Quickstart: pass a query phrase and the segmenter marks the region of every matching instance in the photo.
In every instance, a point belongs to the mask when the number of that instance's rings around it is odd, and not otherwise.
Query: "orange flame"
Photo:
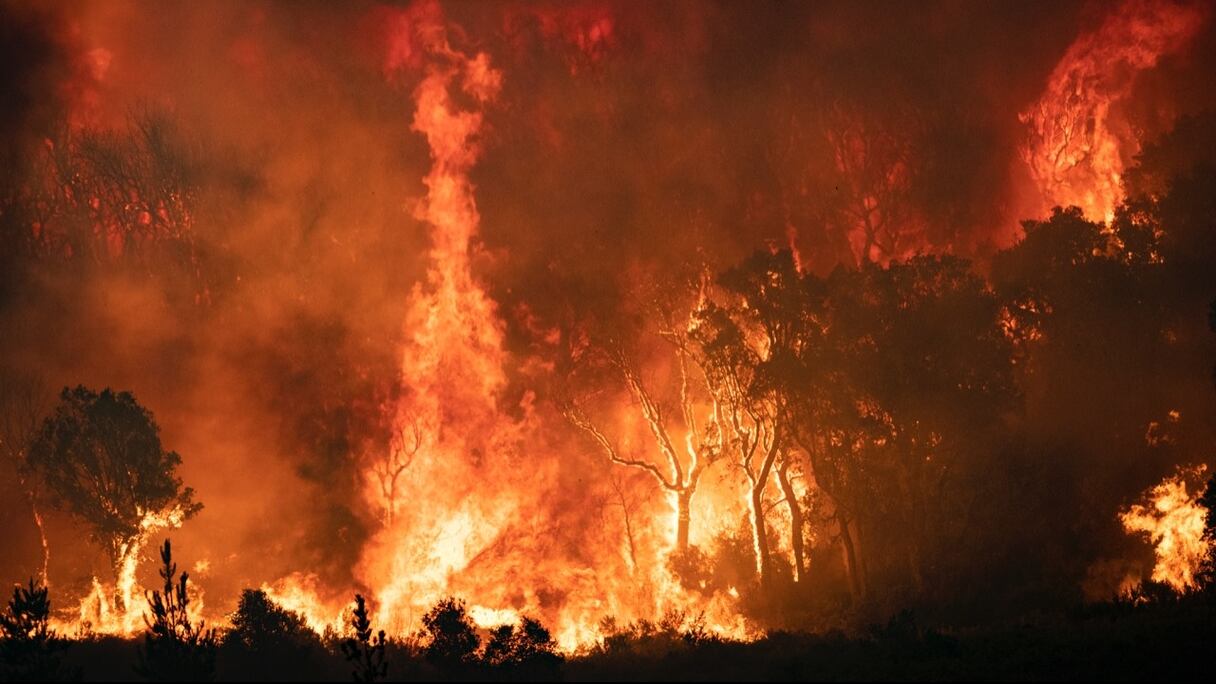
[[[1182,50],[1196,34],[1206,15],[1200,6],[1150,0],[1126,0],[1098,28],[1081,36],[1069,49],[1053,71],[1040,100],[1018,116],[1028,129],[1028,139],[1021,153],[1042,195],[1042,212],[1053,206],[1079,205],[1090,219],[1110,221],[1122,195],[1122,176],[1125,164],[1138,152],[1139,143],[1128,124],[1120,117],[1119,106],[1131,94],[1136,74],[1155,66],[1161,57]]]
[[[1167,583],[1180,593],[1197,588],[1196,575],[1212,552],[1211,542],[1204,535],[1207,509],[1198,502],[1202,491],[1188,491],[1188,480],[1203,482],[1200,476],[1207,470],[1205,466],[1181,470],[1147,492],[1148,505],[1135,504],[1119,516],[1127,533],[1145,533],[1154,545],[1156,561],[1151,577],[1154,581]]]
[[[130,636],[144,629],[145,607],[141,599],[144,590],[138,583],[137,572],[144,548],[153,535],[162,530],[179,528],[184,520],[184,513],[180,506],[167,511],[147,513],[141,521],[139,535],[125,543],[120,550],[120,558],[115,585],[106,585],[94,576],[90,593],[81,600],[76,618],[65,621],[56,621],[56,629],[64,633],[87,633],[126,636]],[[190,605],[190,611],[194,619],[200,618],[204,607],[201,592],[196,585],[191,588],[196,593]]]

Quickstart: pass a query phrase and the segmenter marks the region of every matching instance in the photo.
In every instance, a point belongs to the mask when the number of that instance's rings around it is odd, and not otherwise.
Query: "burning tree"
[[[914,245],[922,231],[913,207],[913,142],[905,130],[865,115],[854,109],[839,105],[829,113],[826,135],[833,152],[839,178],[833,207],[836,220],[852,236],[858,264],[881,262],[900,257]],[[917,126],[913,117],[905,114],[900,122],[904,129],[916,130]]]
[[[49,563],[49,544],[39,505],[39,487],[29,459],[29,448],[35,436],[48,404],[48,395],[41,380],[37,377],[11,375],[0,379],[0,455],[7,459],[14,469],[18,484],[26,498],[34,522],[37,528],[42,551],[42,564],[39,573],[40,583],[47,585]]]
[[[1202,7],[1180,3],[1127,2],[1121,3],[1102,23],[1076,40],[1054,69],[1039,100],[1018,116],[1027,129],[1022,155],[1043,196],[1045,206],[1079,205],[1090,219],[1110,222],[1123,195],[1124,162],[1132,157],[1139,145],[1132,127],[1119,110],[1133,90],[1137,74],[1156,65],[1161,58],[1187,46],[1202,23]]]
[[[644,379],[636,361],[618,340],[610,339],[594,350],[623,382],[654,440],[663,460],[660,465],[645,457],[623,454],[616,440],[609,437],[574,400],[567,400],[561,409],[568,420],[591,437],[611,463],[641,470],[650,474],[661,487],[675,497],[677,518],[675,549],[680,554],[688,549],[691,503],[699,482],[706,470],[722,453],[724,435],[721,414],[716,404],[703,418],[699,416],[698,394],[707,395],[705,369],[696,358],[688,333],[692,318],[687,319],[683,326],[675,325],[675,318],[667,311],[662,314],[665,324],[659,334],[674,351],[679,421],[670,421],[668,408],[654,395]]]
[[[58,505],[70,512],[91,528],[92,539],[106,546],[119,585],[121,602],[129,609],[137,556],[149,535],[159,528],[179,525],[202,509],[202,504],[193,501],[193,491],[174,474],[182,458],[175,452],[164,450],[152,414],[137,403],[132,394],[105,389],[99,393],[79,385],[74,389],[64,388],[54,413],[46,419],[30,447],[28,461],[43,480]]]
[[[417,420],[411,420],[399,427],[396,434],[390,441],[389,447],[371,466],[379,488],[379,493],[382,498],[384,524],[391,527],[394,521],[399,497],[398,481],[405,470],[409,468],[423,443],[421,428]]]
[[[794,556],[795,581],[801,581],[806,570],[803,539],[803,516],[791,477],[795,467],[791,441],[789,400],[779,379],[791,372],[796,353],[805,338],[802,331],[807,318],[806,305],[810,300],[803,291],[803,281],[789,250],[774,254],[762,252],[719,278],[728,300],[725,304],[707,303],[700,311],[696,335],[706,362],[716,405],[728,430],[731,451],[747,479],[755,557],[761,585],[768,586],[772,573],[766,518],[765,493],[772,475],[776,472],[791,519],[791,546]]]
[[[202,176],[197,149],[187,142],[171,117],[162,112],[144,108],[131,113],[125,126],[113,129],[62,125],[54,135],[27,150],[23,161],[29,169],[27,182],[1,192],[0,207],[4,207],[4,232],[12,232],[15,245],[31,255],[100,262],[135,259],[146,269],[162,262],[185,271],[191,276],[195,304],[210,299],[210,285],[204,272],[202,251],[195,231]]]

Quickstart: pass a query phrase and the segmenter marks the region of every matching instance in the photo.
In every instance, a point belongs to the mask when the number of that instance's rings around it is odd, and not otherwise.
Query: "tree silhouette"
[[[47,587],[38,585],[31,579],[27,587],[16,587],[5,611],[0,614],[0,676],[5,681],[56,681],[67,678],[68,673],[62,667],[58,653],[68,646],[49,626],[50,602]]]
[[[427,660],[440,666],[453,667],[472,662],[480,644],[475,625],[468,616],[465,601],[449,597],[441,600],[422,617],[423,632],[427,639],[425,653]]]
[[[183,572],[178,579],[176,564],[172,561],[170,540],[166,540],[161,548],[163,591],[154,591],[146,597],[151,615],[144,615],[147,628],[144,645],[140,652],[137,672],[153,681],[209,681],[213,679],[218,641],[214,630],[206,628],[204,622],[193,623],[189,613],[188,573]]]
[[[874,532],[880,527],[889,570],[897,569],[914,593],[929,591],[929,569],[940,572],[957,558],[958,537],[968,529],[967,520],[985,504],[973,494],[1004,436],[1000,430],[1005,412],[1014,407],[1017,394],[1012,371],[1010,343],[1001,325],[1001,303],[965,260],[949,257],[919,257],[885,267],[836,272],[828,279],[823,328],[827,335],[817,371],[835,379],[832,390],[810,401],[828,400],[835,405],[800,430],[803,434],[820,433],[809,443],[816,480],[836,489],[832,495],[859,514]]]
[[[554,677],[563,660],[549,631],[540,622],[524,616],[518,625],[503,625],[493,629],[483,652],[483,661],[490,666],[502,669],[523,680],[547,679]]]
[[[157,527],[175,525],[197,513],[203,505],[193,501],[193,491],[174,474],[182,459],[177,453],[164,450],[152,414],[138,404],[130,393],[105,390],[98,393],[81,386],[64,390],[53,414],[46,419],[30,447],[28,461],[45,482],[56,503],[89,525],[92,538],[106,547],[117,577],[124,563],[138,552],[145,538]]]
[[[387,663],[385,659],[385,632],[381,630],[373,636],[371,623],[365,600],[361,594],[356,594],[351,624],[354,634],[342,641],[341,648],[346,660],[354,665],[352,672],[353,680],[357,682],[374,682],[387,676]]]
[[[1216,588],[1216,474],[1208,480],[1199,502],[1206,510],[1204,524],[1204,538],[1208,545],[1208,554],[1200,570],[1200,583],[1209,588]]]
[[[317,639],[316,635],[306,624],[302,616],[279,606],[262,590],[246,589],[242,592],[237,609],[231,619],[232,626],[224,635],[224,645],[238,645],[248,651],[256,653],[261,651],[285,649],[306,651]]]
[[[788,250],[760,252],[719,276],[719,283],[725,295],[723,304],[705,306],[696,335],[708,359],[712,359],[714,392],[727,417],[738,465],[747,477],[754,543],[762,586],[770,582],[772,571],[767,531],[765,493],[772,475],[776,474],[791,521],[789,542],[793,553],[795,582],[802,582],[807,568],[803,540],[804,518],[792,480],[800,465],[796,464],[792,426],[792,400],[786,380],[797,371],[800,352],[816,344],[807,331],[811,329],[810,306],[817,300]]]
[[[393,526],[400,492],[398,485],[400,477],[412,463],[423,443],[421,428],[416,419],[399,426],[384,453],[373,462],[372,469],[379,485],[384,508],[383,515],[385,526]]]

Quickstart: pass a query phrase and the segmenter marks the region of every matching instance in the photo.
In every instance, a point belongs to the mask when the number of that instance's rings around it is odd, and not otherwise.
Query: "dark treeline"
[[[852,634],[837,631],[815,634],[776,631],[748,644],[713,636],[701,619],[678,613],[619,626],[608,619],[600,626],[601,640],[567,656],[559,653],[546,626],[529,618],[487,630],[476,628],[460,599],[443,598],[424,615],[418,633],[389,637],[374,628],[374,616],[363,596],[356,595],[345,633],[310,631],[301,616],[278,606],[259,590],[245,590],[227,628],[220,633],[188,615],[191,590],[186,573],[178,575],[168,540],[162,547],[164,590],[148,594],[147,632],[140,641],[107,637],[67,641],[47,626],[51,608],[47,590],[34,584],[17,588],[0,618],[0,681],[130,680],[133,674],[150,681],[599,681],[616,679],[739,681],[777,680],[1058,679],[1110,679],[1134,681],[1195,676],[1206,671],[1206,660],[1195,656],[1213,637],[1213,585],[1208,578],[1202,590],[1180,598],[1164,586],[1133,601],[1118,600],[1065,616],[1010,625],[947,631],[923,626],[909,610]]]
[[[1091,220],[1075,208],[1058,208],[1045,220],[1024,221],[1025,237],[982,264],[949,255],[927,255],[816,274],[803,271],[790,249],[765,250],[718,274],[676,269],[636,291],[637,306],[622,315],[581,319],[574,302],[554,364],[566,378],[555,391],[566,414],[592,447],[625,468],[649,469],[618,453],[609,417],[624,393],[655,439],[660,466],[683,474],[673,479],[651,469],[656,485],[678,495],[680,527],[673,567],[688,589],[710,594],[743,587],[743,608],[769,625],[839,624],[887,617],[906,607],[952,622],[981,622],[1111,598],[1147,576],[1154,565],[1150,545],[1122,530],[1118,514],[1181,466],[1205,466],[1216,423],[1212,382],[1215,337],[1208,322],[1216,299],[1216,172],[1209,147],[1195,148],[1216,129],[1211,115],[1181,120],[1174,131],[1147,147],[1126,179],[1127,198],[1109,225]],[[714,475],[734,481],[747,515],[706,548],[687,544],[689,511],[702,504],[697,485]],[[684,431],[696,435],[688,454],[676,447]],[[699,402],[714,407],[703,419],[690,406]]]

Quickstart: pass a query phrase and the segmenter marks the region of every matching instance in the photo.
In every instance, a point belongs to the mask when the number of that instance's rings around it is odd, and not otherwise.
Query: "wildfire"
[[[1205,16],[1203,9],[1194,5],[1148,0],[1126,0],[1096,29],[1081,36],[1069,49],[1053,71],[1041,98],[1019,116],[1029,135],[1021,153],[1042,195],[1042,212],[1053,206],[1079,205],[1090,218],[1110,221],[1122,195],[1122,176],[1126,163],[1138,152],[1140,142],[1120,113],[1120,107],[1131,93],[1137,73],[1156,65],[1161,58],[1184,48],[1198,30]]]
[[[260,382],[246,404],[239,393],[204,393],[180,406],[232,403],[221,415],[249,408],[249,431],[275,459],[248,465],[268,482],[282,470],[325,496],[316,516],[297,491],[277,492],[258,480],[259,500],[217,496],[222,513],[248,521],[262,511],[284,511],[287,529],[261,525],[223,527],[223,545],[206,536],[193,576],[228,573],[211,597],[222,591],[259,584],[271,601],[297,614],[318,634],[349,634],[356,590],[367,602],[374,625],[392,636],[416,635],[423,615],[443,597],[464,599],[470,619],[483,630],[536,617],[568,652],[605,638],[610,625],[663,619],[732,640],[752,640],[762,634],[760,625],[819,627],[867,615],[870,608],[955,579],[955,559],[932,558],[943,546],[932,533],[956,508],[932,506],[936,495],[923,495],[923,485],[960,463],[971,468],[970,450],[949,431],[971,413],[950,411],[960,393],[982,383],[1001,401],[975,403],[1016,419],[994,421],[994,427],[1022,427],[1018,381],[1004,374],[1006,346],[983,347],[994,381],[946,376],[942,428],[925,419],[940,400],[927,394],[937,390],[938,361],[926,352],[925,407],[905,408],[904,390],[888,395],[880,384],[896,373],[878,362],[904,342],[922,344],[914,334],[927,328],[928,317],[954,324],[955,303],[979,302],[957,325],[983,324],[986,310],[1002,304],[1001,328],[1014,341],[1040,338],[1041,331],[1021,327],[997,277],[967,263],[958,272],[975,277],[975,293],[954,282],[962,280],[945,259],[911,259],[955,250],[937,239],[937,214],[925,209],[937,194],[920,170],[939,130],[957,139],[957,130],[921,116],[918,103],[899,116],[862,116],[871,106],[862,98],[823,114],[824,139],[808,149],[825,178],[842,180],[830,199],[785,222],[793,269],[784,269],[774,258],[784,253],[773,247],[759,266],[768,270],[734,269],[735,276],[712,277],[747,244],[752,224],[770,226],[767,169],[726,168],[737,153],[734,127],[720,145],[708,111],[704,125],[698,117],[684,117],[689,104],[710,101],[710,91],[688,95],[660,92],[655,107],[643,94],[619,105],[596,97],[635,82],[634,62],[614,71],[615,53],[647,42],[636,37],[629,16],[599,2],[506,11],[499,36],[468,33],[448,21],[438,0],[418,0],[403,8],[376,7],[377,37],[388,36],[383,54],[375,56],[388,84],[373,83],[374,109],[359,98],[333,136],[344,143],[364,116],[375,113],[375,127],[366,130],[385,150],[384,112],[400,117],[388,136],[426,141],[430,167],[422,179],[425,195],[411,198],[412,222],[429,239],[425,271],[413,286],[397,290],[405,280],[367,278],[367,302],[349,300],[339,289],[350,282],[319,278],[282,278],[276,265],[261,272],[253,252],[271,251],[260,239],[216,249],[257,285],[232,285],[235,295],[214,310],[221,313],[269,310],[273,300],[245,302],[237,295],[281,297],[290,292],[298,308],[283,311],[285,334],[255,340],[277,352],[279,336],[286,344],[313,342],[313,324],[341,340],[349,338],[351,359],[336,359],[348,383],[296,371],[316,365],[311,346],[300,356],[252,353],[207,355],[206,362],[172,367],[222,370],[215,381],[272,379],[291,373],[292,383]],[[622,257],[617,270],[562,273],[567,266],[554,260],[549,266],[557,277],[547,278],[543,267],[534,269],[531,251],[516,248],[513,224],[491,233],[544,287],[569,287],[572,299],[538,304],[531,285],[506,268],[500,300],[514,318],[505,316],[478,267],[493,260],[483,245],[478,190],[473,181],[492,124],[501,125],[503,158],[532,143],[530,109],[514,95],[530,89],[548,95],[569,92],[572,107],[544,102],[545,127],[604,128],[605,142],[638,134],[679,138],[688,158],[659,173],[681,176],[680,182],[647,187],[638,203],[625,195],[650,179],[629,161],[605,154],[604,171],[614,180],[585,217],[560,207],[579,221],[620,214],[621,241],[640,254],[650,245],[636,245],[668,210],[651,214],[651,205],[700,205],[719,185],[743,187],[749,197],[722,200],[722,216],[712,206],[691,211],[697,229],[680,257],[706,261],[698,304],[691,311],[711,311],[712,304],[733,331],[710,343],[697,337],[703,328],[647,318],[631,308],[650,304],[626,289],[667,266],[662,261],[685,243],[655,246],[654,264],[648,255]],[[1026,130],[1021,158],[1035,184],[1037,212],[1055,205],[1079,205],[1090,218],[1110,221],[1121,200],[1124,169],[1140,146],[1128,109],[1138,75],[1187,47],[1208,17],[1206,7],[1158,0],[1124,0],[1082,33],[1051,71],[1040,97],[1017,116]],[[1157,558],[1150,577],[1181,592],[1197,587],[1197,575],[1213,544],[1203,536],[1206,512],[1194,487],[1203,467],[1181,470],[1144,493],[1144,501],[1119,512],[1128,535],[1146,535]],[[187,515],[181,508],[144,515],[136,535],[112,547],[113,578],[93,578],[88,594],[56,625],[62,633],[130,636],[145,630],[145,590],[138,577],[147,545],[158,533],[180,527]],[[200,182],[232,183],[233,206],[295,204],[296,186],[314,171],[296,154],[294,135],[316,140],[312,122],[261,152],[262,131],[250,126],[248,146],[260,155],[291,158],[280,167],[250,164],[250,178],[200,163]],[[581,361],[552,356],[600,344],[622,375],[606,381],[591,352],[587,382],[569,382],[587,396],[565,417],[586,435],[561,421],[563,396],[540,389]],[[403,266],[345,245],[341,227],[329,230],[347,192],[320,193],[310,239],[297,248],[313,249],[316,244],[341,244],[351,262],[389,272]],[[794,239],[807,224],[841,221],[844,253],[851,243],[859,267],[821,278],[816,243]],[[113,235],[114,255],[142,256],[122,241],[123,220],[143,228],[169,221],[172,206],[118,193],[123,219],[90,226],[99,235]],[[386,160],[350,144],[350,153],[367,177],[402,186],[418,180],[411,160]],[[111,70],[138,62],[124,50],[88,52],[87,84],[105,80]],[[801,77],[788,90],[803,89],[801,73],[784,53],[829,34],[777,37],[771,67]],[[237,460],[252,453],[241,430],[229,452],[221,448],[203,458],[232,459],[233,470],[206,474],[197,486],[214,492],[220,476],[247,467]],[[722,179],[682,178],[701,141],[723,163]],[[783,154],[784,137],[742,139],[747,157],[761,167]],[[743,107],[730,101],[732,127],[761,126],[750,118],[769,104],[760,83]],[[702,28],[693,52],[709,52],[730,43],[715,19]],[[299,388],[299,406],[323,402],[325,411],[300,413],[260,408]],[[530,57],[534,39],[550,41],[573,54],[554,70],[547,53]],[[581,325],[601,307],[629,321],[602,335],[592,324]],[[525,221],[511,207],[486,199],[487,223]],[[303,87],[329,73],[321,59],[294,64]],[[753,278],[774,300],[728,290],[731,278]],[[197,420],[195,413],[166,422],[165,433],[205,433],[203,429],[182,429]],[[585,148],[574,144],[543,150],[578,165]],[[736,215],[738,236],[699,228]],[[227,194],[203,195],[225,227]],[[1168,430],[1151,423],[1146,438],[1152,447],[1169,443]],[[515,169],[486,163],[486,189]],[[804,78],[808,94],[836,86],[837,78]],[[194,350],[193,327],[163,346]],[[90,194],[71,199],[102,216],[104,201]],[[249,45],[278,17],[277,9],[254,23]],[[798,195],[810,199],[822,179],[808,172]],[[214,344],[244,344],[246,330],[215,336]],[[369,236],[384,223],[379,205],[364,221]],[[306,559],[322,559],[320,575],[300,570],[300,548]],[[1003,172],[1012,151],[1002,134],[998,161]],[[341,64],[350,73],[366,68],[366,54]],[[46,140],[47,160],[73,152]],[[386,104],[381,88],[400,88],[400,102]],[[203,605],[197,584],[190,611],[201,620]],[[634,122],[644,115],[660,121],[652,132]],[[357,311],[361,326],[344,326],[346,311]],[[784,381],[802,374],[812,393]],[[301,99],[332,90],[299,87]],[[1013,111],[1000,111],[999,127],[1012,124]],[[291,270],[296,253],[283,254],[281,269]],[[722,85],[737,86],[744,72],[723,78]],[[922,365],[897,356],[898,370]],[[536,74],[523,71],[525,57],[538,64]],[[208,116],[199,116],[205,137],[212,134]],[[586,311],[575,297],[586,282]],[[327,190],[328,176],[318,176],[315,189]],[[288,44],[295,34],[266,33]],[[904,296],[904,284],[928,291]],[[90,149],[103,163],[112,151]],[[819,605],[849,607],[815,614]],[[568,88],[568,83],[584,78],[589,87]],[[239,51],[255,63],[259,50]],[[329,262],[317,263],[317,274],[328,273]],[[1031,312],[1055,311],[1052,301]],[[261,289],[263,276],[278,287]],[[989,343],[988,335],[962,336]]]
[[[91,591],[80,601],[76,618],[60,622],[57,628],[66,633],[87,633],[126,636],[142,631],[144,627],[145,606],[142,599],[144,591],[137,578],[138,566],[147,543],[158,531],[180,528],[184,520],[184,512],[179,506],[167,511],[146,513],[140,522],[140,535],[120,546],[118,570],[115,583],[111,585],[101,582],[97,577],[93,577]],[[189,608],[196,619],[200,617],[204,608],[200,590],[196,587],[196,599]]]
[[[1180,593],[1196,588],[1196,575],[1212,552],[1211,542],[1204,537],[1206,509],[1198,502],[1203,490],[1190,491],[1187,481],[1202,482],[1201,476],[1206,470],[1205,465],[1181,470],[1147,492],[1148,505],[1135,504],[1119,516],[1127,533],[1144,533],[1154,545],[1156,561],[1151,577],[1154,581],[1167,583]]]
[[[262,584],[261,589],[278,605],[301,616],[310,629],[319,634],[330,632],[341,634],[345,632],[349,623],[349,608],[340,601],[331,605],[319,599],[319,582],[315,575],[297,573],[281,579],[273,584]]]

